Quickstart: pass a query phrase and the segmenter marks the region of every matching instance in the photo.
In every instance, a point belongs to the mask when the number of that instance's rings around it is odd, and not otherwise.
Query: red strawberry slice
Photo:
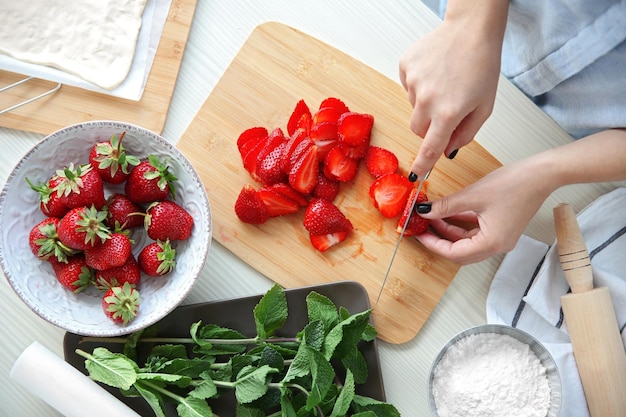
[[[288,174],[291,168],[292,161],[291,160],[293,154],[299,146],[301,142],[305,141],[312,145],[315,143],[311,140],[304,129],[297,129],[295,133],[288,139],[284,147],[283,147],[280,159],[281,159],[280,163],[281,169],[285,174]],[[301,152],[302,148],[298,151]],[[301,145],[304,146],[309,146],[307,145]]]
[[[398,159],[394,153],[386,149],[375,146],[370,146],[365,156],[365,161],[366,167],[369,173],[376,178],[379,178],[387,174],[396,173],[399,165]]]
[[[321,159],[323,159],[328,152],[338,143],[337,132],[337,124],[334,122],[325,121],[314,124],[311,128],[310,133],[310,137],[317,147]]]
[[[352,112],[348,112],[341,115],[337,125],[339,142],[348,147],[357,147],[362,144],[369,141],[371,131],[374,121],[374,117],[368,114]]]
[[[267,207],[259,195],[256,189],[251,185],[247,184],[241,190],[235,203],[235,212],[239,219],[243,222],[251,224],[261,224],[267,221],[269,217]]]
[[[267,139],[266,140],[257,142],[255,146],[251,148],[243,158],[243,165],[246,170],[255,181],[260,181],[257,174],[258,160],[258,156],[261,151],[265,146]]]
[[[374,181],[370,188],[369,193],[373,200],[375,206],[384,217],[391,218],[398,216],[404,208],[407,200],[413,188],[413,184],[404,176],[398,173],[388,174]]]
[[[289,214],[297,212],[299,210],[300,206],[298,202],[283,195],[271,187],[263,187],[258,190],[258,195],[266,206],[268,215],[270,217],[275,217]]]
[[[291,137],[298,128],[303,128],[308,131],[310,124],[311,118],[312,118],[310,110],[308,106],[304,100],[299,100],[296,105],[288,121],[287,126],[287,133]]]
[[[356,175],[358,168],[359,160],[347,156],[342,147],[340,146],[336,146],[329,151],[324,160],[324,165],[323,172],[328,178],[336,181],[345,182],[351,181]]]
[[[410,215],[410,219],[403,236],[414,236],[423,233],[429,226],[431,220],[423,218],[416,213],[415,210],[411,211],[417,193],[417,189],[415,187],[411,192],[396,228],[397,233],[402,233],[402,230],[407,219]],[[417,201],[415,205],[428,200],[427,195],[421,191],[417,197]]]
[[[343,153],[347,156],[351,158],[359,160],[365,157],[370,145],[369,138],[360,145],[355,147],[350,147],[340,143],[337,146],[341,148]]]
[[[319,109],[326,108],[333,108],[337,110],[338,112],[342,114],[350,111],[348,107],[342,100],[335,97],[328,97],[321,102],[319,106]]]
[[[317,183],[317,176],[319,168],[318,147],[313,145],[306,148],[306,149],[292,166],[288,178],[289,185],[297,191],[308,195],[313,189]]]
[[[310,235],[310,240],[313,246],[314,247],[321,252],[324,252],[334,245],[336,245],[346,239],[348,232],[336,232],[331,234],[319,235]]]
[[[340,188],[340,182],[335,180],[329,179],[321,170],[318,174],[318,180],[316,185],[312,192],[312,196],[315,198],[320,198],[332,202],[337,196],[339,192]]]
[[[304,195],[299,192],[295,190],[289,185],[286,183],[276,183],[271,186],[272,189],[286,198],[296,201],[300,207],[305,207],[308,205],[308,201]]]
[[[268,185],[280,182],[286,179],[285,173],[281,170],[281,158],[283,150],[287,143],[287,140],[283,134],[282,130],[278,128],[273,131],[270,135],[265,146],[260,152],[257,158],[257,177],[263,184]]]
[[[304,227],[310,234],[310,238],[311,242],[315,248],[323,252],[346,239],[347,235],[353,230],[353,224],[349,221],[336,205],[326,200],[320,199],[312,199],[306,209],[304,217]]]
[[[237,143],[237,147],[243,160],[244,158],[253,147],[257,146],[259,142],[266,140],[269,134],[268,130],[263,127],[252,127],[242,132],[238,138]]]

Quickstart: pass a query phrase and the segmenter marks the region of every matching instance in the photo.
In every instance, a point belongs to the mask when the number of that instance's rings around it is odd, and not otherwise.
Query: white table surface
[[[179,139],[254,27],[266,21],[278,21],[295,27],[353,56],[394,80],[398,80],[398,60],[412,42],[433,28],[439,19],[418,0],[385,2],[372,0],[346,0],[339,2],[328,0],[199,0],[163,136],[174,143]],[[483,262],[461,268],[423,328],[413,340],[400,345],[379,342],[380,361],[387,400],[395,405],[404,416],[428,416],[427,379],[432,360],[445,342],[460,330],[485,322],[485,302],[490,283],[503,256],[497,256]],[[36,340],[62,357],[62,340],[64,331],[48,323],[30,311],[13,291],[5,278],[0,280],[0,415],[16,417],[27,416],[58,416],[57,412],[9,379],[9,372],[15,360],[28,345]],[[477,141],[504,164],[572,139],[505,80],[501,80],[494,112],[477,136]],[[270,281],[214,241],[202,276],[186,300],[185,304],[263,293],[271,286]],[[569,202],[577,211],[612,188],[610,184],[565,187],[559,190],[545,203],[525,233],[548,243],[554,239],[552,207],[562,201]],[[14,165],[43,135],[0,128],[0,186],[4,183]]]

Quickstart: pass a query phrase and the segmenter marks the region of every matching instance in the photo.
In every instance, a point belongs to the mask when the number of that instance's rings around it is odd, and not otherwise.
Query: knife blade
[[[430,174],[431,170],[429,170],[420,180],[417,188],[416,197],[411,203],[409,214],[403,225],[400,235],[398,239],[386,272],[384,279],[376,300],[376,304],[377,304],[381,296],[388,278],[394,261],[400,245],[402,241],[412,213],[414,209],[418,199],[419,194],[425,182]]]

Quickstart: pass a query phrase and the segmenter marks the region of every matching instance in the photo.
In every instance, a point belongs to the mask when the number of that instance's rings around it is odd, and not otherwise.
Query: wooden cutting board
[[[343,185],[340,195],[335,202],[352,222],[355,230],[347,240],[322,254],[314,249],[302,224],[303,210],[293,215],[271,219],[263,225],[255,226],[240,222],[233,211],[234,203],[242,186],[253,181],[242,166],[236,143],[239,134],[249,127],[263,126],[270,130],[278,126],[286,130],[286,122],[297,101],[303,98],[314,112],[323,98],[334,96],[343,100],[353,111],[371,113],[375,118],[371,143],[391,150],[399,157],[401,169],[406,172],[422,141],[408,129],[411,108],[402,87],[369,67],[332,47],[283,24],[268,22],[255,29],[214,89],[177,145],[199,172],[207,189],[212,206],[214,238],[255,269],[287,288],[345,280],[356,280],[365,287],[374,305],[395,246],[397,219],[384,219],[373,205],[368,193],[373,180],[362,163],[355,181]],[[393,343],[402,343],[410,340],[417,334],[458,270],[458,265],[430,253],[410,237],[402,243],[380,301],[374,307],[374,321],[381,339]],[[453,161],[441,159],[432,172],[427,190],[431,199],[451,193],[473,182],[501,165],[498,161],[475,142],[462,149]]]
[[[75,87],[64,85],[54,93],[4,114],[0,114],[0,126],[47,135],[63,127],[84,121],[105,119],[122,121],[135,124],[157,133],[162,132],[182,59],[196,5],[197,0],[172,0],[170,8],[153,64],[142,98],[138,101],[128,100]],[[4,109],[49,90],[57,84],[44,80],[35,80],[0,93],[0,109]],[[0,70],[0,87],[9,85],[26,77],[22,75]]]

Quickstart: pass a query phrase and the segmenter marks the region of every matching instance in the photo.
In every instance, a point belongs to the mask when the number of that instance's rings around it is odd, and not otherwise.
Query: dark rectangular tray
[[[256,329],[253,314],[253,310],[262,296],[261,295],[181,306],[176,309],[158,323],[158,336],[173,337],[189,337],[189,329],[192,324],[201,320],[203,324],[213,324],[234,329],[249,337],[256,335]],[[369,298],[363,286],[355,281],[342,281],[333,283],[285,290],[288,308],[288,318],[284,326],[277,332],[275,336],[293,336],[308,323],[305,298],[311,291],[315,291],[331,299],[337,307],[344,306],[352,315],[370,308]],[[368,365],[368,378],[365,384],[357,385],[356,392],[360,395],[366,396],[385,402],[384,388],[378,359],[377,340],[360,345],[360,349]],[[64,337],[64,352],[65,360],[83,373],[87,374],[84,364],[84,359],[74,352],[78,348],[90,353],[95,347],[104,347],[115,352],[121,352],[123,344],[96,342],[80,342],[83,336],[67,332]],[[142,416],[150,416],[154,413],[143,398],[125,398],[117,389],[102,385],[106,389]],[[208,401],[214,413],[223,416],[233,415],[235,401],[234,394]],[[176,416],[175,408],[171,407],[167,411],[167,416]]]

